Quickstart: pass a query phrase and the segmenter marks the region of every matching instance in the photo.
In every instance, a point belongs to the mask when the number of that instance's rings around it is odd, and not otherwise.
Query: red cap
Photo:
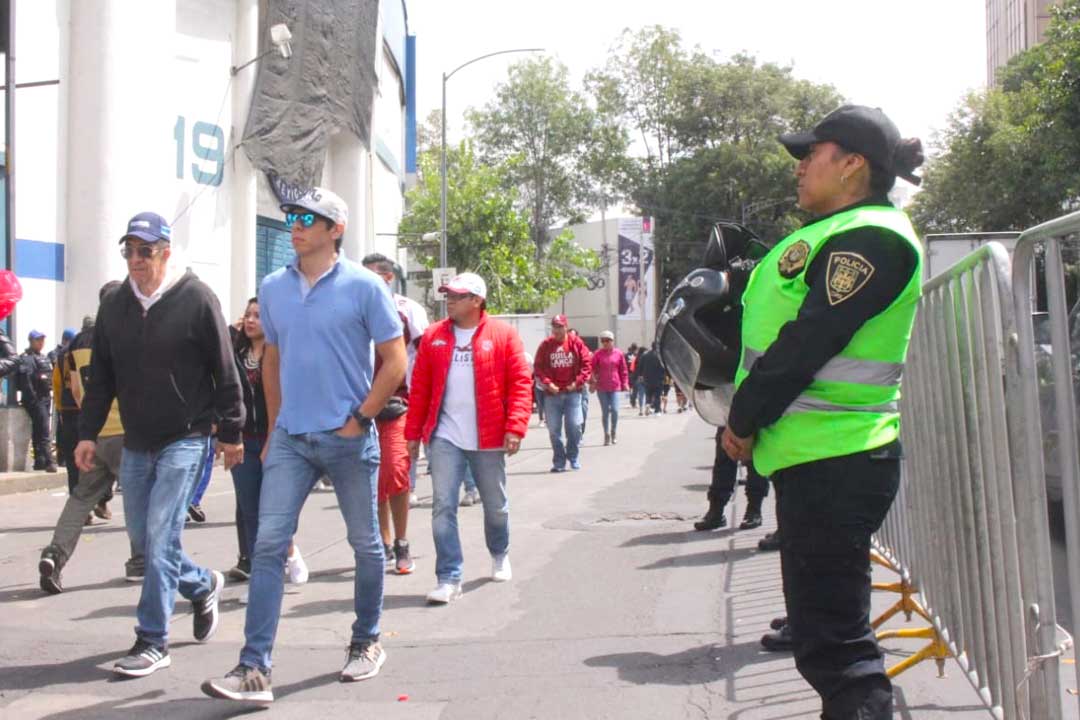
[[[566,327],[568,323],[567,317],[563,314],[559,314],[552,317],[551,323],[553,326],[557,326]]]

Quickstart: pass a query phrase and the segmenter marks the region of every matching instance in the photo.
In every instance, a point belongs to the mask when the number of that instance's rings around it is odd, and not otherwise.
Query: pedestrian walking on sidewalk
[[[53,364],[43,352],[46,335],[38,330],[31,330],[28,336],[29,345],[20,358],[22,363],[18,381],[22,406],[30,418],[32,437],[33,469],[54,473],[58,471],[51,449],[50,417]]]
[[[485,540],[492,562],[491,578],[498,583],[512,578],[509,556],[509,506],[505,468],[506,456],[517,452],[528,427],[531,404],[531,379],[520,337],[511,325],[486,315],[486,282],[474,273],[461,273],[439,289],[446,294],[448,318],[433,325],[424,336],[418,352],[410,392],[405,434],[411,456],[416,459],[422,441],[427,443],[433,490],[432,530],[436,551],[436,586],[426,597],[430,604],[446,604],[462,595],[463,558],[457,520],[458,497],[467,469],[472,471],[483,507]]]
[[[582,415],[582,396],[591,373],[591,353],[579,337],[568,333],[566,315],[558,314],[552,318],[552,335],[541,342],[535,356],[535,372],[545,392],[545,412],[549,434],[553,449],[552,473],[565,472],[568,463],[571,470],[580,469],[579,450],[583,420]],[[563,439],[564,429],[566,441],[564,445]]]
[[[900,380],[921,288],[922,245],[907,216],[887,199],[897,177],[919,184],[913,172],[924,160],[919,140],[906,140],[880,109],[848,104],[829,114],[809,132],[782,135],[780,141],[797,160],[798,205],[813,216],[803,227],[779,242],[755,269],[743,294],[742,357],[723,444],[732,459],[751,460],[761,475],[775,476],[784,489],[779,496],[782,571],[789,628],[797,669],[822,698],[823,718],[874,720],[892,718],[893,692],[869,618],[871,591],[870,540],[888,512],[898,489],[900,468],[899,413]]]
[[[124,434],[118,403],[114,398],[109,408],[107,417],[99,434],[92,463],[88,471],[79,473],[78,482],[69,494],[56,525],[50,544],[42,551],[39,563],[39,585],[44,592],[55,595],[63,592],[62,572],[75,550],[89,514],[93,512],[100,517],[112,517],[106,504],[112,496],[112,489],[120,473]],[[84,399],[84,388],[89,381],[95,326],[92,319],[70,343],[62,358],[67,370],[68,388],[76,407],[81,407]],[[126,566],[143,563],[142,550],[133,546]],[[99,301],[122,284],[118,281],[109,281],[99,290]]]
[[[77,333],[72,329],[64,329],[61,344],[49,354],[53,366],[52,375],[52,393],[55,400],[57,418],[56,429],[56,441],[57,463],[66,466],[69,495],[73,492],[79,478],[79,471],[74,462],[74,449],[78,439],[78,408],[71,394],[68,365],[66,361],[68,351],[71,342]],[[91,325],[93,320],[88,319]]]
[[[346,662],[339,675],[342,682],[374,678],[387,658],[379,639],[385,562],[376,513],[379,448],[372,423],[405,376],[407,361],[401,326],[389,289],[380,278],[340,253],[348,221],[348,207],[338,195],[317,186],[281,207],[297,258],[290,264],[264,278],[258,300],[265,341],[262,357],[262,377],[270,436],[262,454],[263,468],[257,531],[251,566],[244,644],[235,669],[201,684],[204,694],[221,699],[267,703],[273,700],[271,680],[272,652],[281,610],[284,586],[282,569],[304,503],[321,475],[330,477],[355,560],[354,615]],[[373,355],[381,357],[381,372],[373,379]]]
[[[103,297],[95,326],[90,372],[82,407],[76,460],[81,472],[91,472],[98,459],[98,443],[114,400],[118,400],[125,435],[120,469],[126,525],[133,548],[145,556],[145,573],[137,613],[136,640],[129,653],[114,664],[115,673],[138,678],[170,665],[169,627],[177,591],[192,602],[195,640],[205,643],[217,629],[219,595],[224,583],[223,574],[196,565],[182,549],[180,539],[190,498],[211,444],[211,428],[217,425],[218,451],[224,453],[226,468],[242,460],[240,433],[244,421],[241,394],[226,323],[213,290],[172,258],[170,225],[160,216],[147,211],[133,217],[120,241],[128,269],[128,281]]]
[[[411,461],[404,433],[408,403],[408,388],[419,342],[428,325],[427,313],[418,302],[393,292],[394,303],[403,326],[403,334],[408,360],[406,375],[385,407],[376,418],[381,456],[379,475],[379,521],[387,568],[399,574],[410,574],[415,567],[407,535],[411,485]],[[363,258],[364,266],[381,277],[391,290],[396,279],[394,263],[387,256],[376,253]],[[376,375],[381,367],[377,358],[375,369]]]
[[[655,341],[652,346],[640,355],[637,365],[637,370],[644,389],[645,401],[645,414],[659,415],[661,411],[661,401],[663,386],[667,374],[664,368]]]
[[[629,391],[629,372],[625,356],[615,345],[613,332],[608,329],[600,333],[601,348],[593,356],[592,376],[601,408],[605,446],[617,443],[617,428],[619,411],[620,393]]]

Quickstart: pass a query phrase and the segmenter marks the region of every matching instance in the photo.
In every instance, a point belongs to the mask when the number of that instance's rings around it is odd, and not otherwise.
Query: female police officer
[[[798,203],[814,217],[802,228],[780,242],[756,268],[743,297],[743,355],[736,379],[737,388],[722,444],[733,459],[752,459],[757,472],[779,481],[779,524],[783,528],[782,567],[784,591],[797,668],[823,699],[823,717],[832,720],[892,718],[892,690],[869,619],[870,591],[869,544],[895,497],[899,480],[899,381],[920,293],[922,249],[909,219],[885,197],[898,176],[918,185],[914,171],[924,160],[919,140],[902,140],[896,127],[879,109],[846,105],[829,114],[810,132],[780,136],[781,142],[797,160]]]

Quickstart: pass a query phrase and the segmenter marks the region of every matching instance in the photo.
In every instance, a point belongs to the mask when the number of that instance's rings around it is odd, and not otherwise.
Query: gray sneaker
[[[386,658],[386,654],[379,641],[352,642],[348,650],[348,657],[345,666],[341,672],[340,678],[342,682],[359,681],[373,677],[378,673]]]
[[[127,655],[116,662],[113,668],[114,673],[130,677],[143,677],[151,674],[159,669],[169,667],[171,662],[167,647],[158,647],[142,640],[137,640]]]
[[[274,700],[269,672],[265,673],[258,669],[241,664],[237,666],[223,677],[207,680],[201,685],[202,692],[210,697],[230,700],[264,704],[270,704]]]

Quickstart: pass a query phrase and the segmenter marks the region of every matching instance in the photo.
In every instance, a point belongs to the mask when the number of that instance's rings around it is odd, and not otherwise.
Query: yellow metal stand
[[[945,661],[950,655],[949,650],[942,640],[937,630],[932,626],[921,628],[878,631],[876,636],[879,641],[892,638],[909,639],[931,639],[930,643],[911,656],[887,669],[887,675],[892,678],[923,661],[932,658],[937,662],[939,679],[945,677]],[[918,590],[894,564],[876,550],[871,550],[871,561],[895,572],[901,576],[901,581],[894,583],[872,583],[873,589],[899,594],[901,599],[872,621],[871,625],[875,630],[902,611],[907,621],[911,620],[913,615],[918,615],[929,623],[933,621],[915,598]]]

